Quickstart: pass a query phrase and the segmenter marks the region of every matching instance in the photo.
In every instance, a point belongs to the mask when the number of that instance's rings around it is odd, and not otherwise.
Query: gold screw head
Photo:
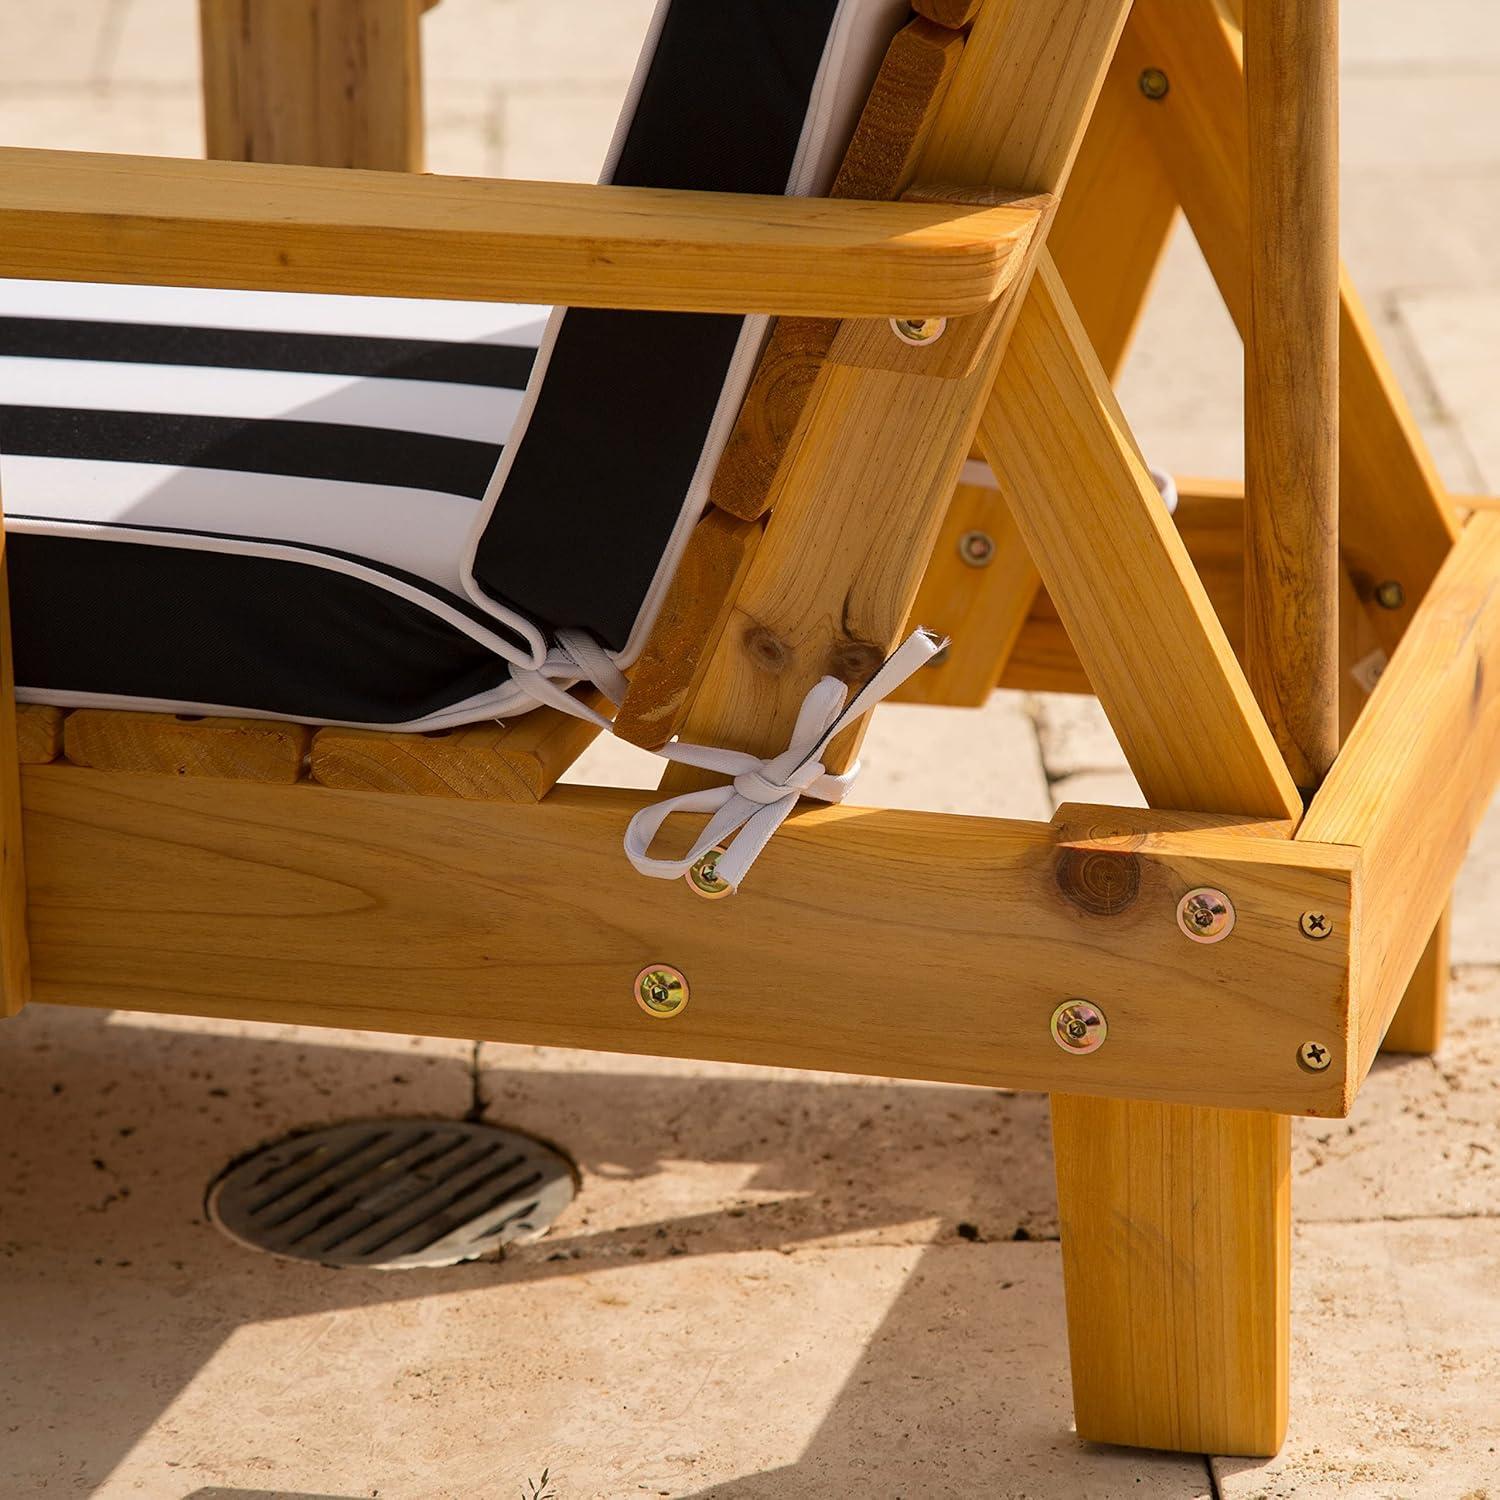
[[[636,977],[634,991],[637,1002],[648,1015],[660,1019],[668,1019],[680,1014],[688,1002],[690,992],[686,978],[679,970],[666,965],[652,964],[641,970]]]
[[[1387,580],[1378,584],[1374,591],[1374,599],[1380,607],[1387,610],[1395,610],[1401,608],[1405,602],[1404,586],[1398,580]]]
[[[1233,930],[1236,918],[1234,907],[1225,893],[1213,888],[1196,888],[1187,892],[1178,903],[1177,922],[1184,935],[1194,942],[1205,944],[1217,943],[1227,937]]]
[[[994,559],[997,549],[993,537],[988,533],[981,530],[972,530],[964,532],[959,540],[958,549],[961,561],[970,567],[979,568],[988,566]]]
[[[1153,101],[1159,101],[1169,93],[1170,83],[1164,71],[1155,67],[1148,67],[1140,73],[1138,82],[1140,90],[1144,96]]]
[[[1298,1050],[1298,1062],[1307,1071],[1320,1072],[1329,1068],[1332,1061],[1331,1051],[1320,1043],[1308,1041],[1301,1044]]]
[[[923,346],[933,343],[943,335],[947,325],[947,318],[891,318],[890,325],[896,337],[906,345]]]
[[[1305,936],[1314,940],[1323,940],[1330,936],[1333,930],[1333,925],[1325,913],[1313,911],[1302,912],[1299,922],[1300,929]]]
[[[1108,1034],[1107,1020],[1102,1010],[1087,1000],[1074,998],[1059,1004],[1052,1013],[1050,1028],[1054,1040],[1059,1047],[1072,1053],[1083,1054],[1094,1052],[1104,1044]]]
[[[734,887],[720,877],[717,871],[717,861],[727,851],[721,846],[716,846],[699,858],[683,878],[694,892],[705,899],[717,900],[733,893]]]

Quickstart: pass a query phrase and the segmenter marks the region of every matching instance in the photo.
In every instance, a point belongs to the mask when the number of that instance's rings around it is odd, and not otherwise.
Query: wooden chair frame
[[[1078,1433],[1097,1440],[1220,1453],[1273,1453],[1286,1422],[1290,1115],[1343,1116],[1381,1043],[1430,1050],[1441,1032],[1447,896],[1500,769],[1500,514],[1480,501],[1461,527],[1336,258],[1333,0],[1250,0],[1249,30],[1225,0],[923,0],[892,48],[831,199],[808,201],[433,178],[339,167],[419,167],[418,0],[202,0],[211,148],[247,160],[202,162],[0,151],[0,274],[777,314],[779,319],[697,532],[620,711],[619,733],[776,751],[816,677],[865,677],[914,619],[955,634],[949,654],[908,691],[923,702],[979,702],[995,683],[1096,691],[1153,810],[1066,806],[1047,824],[836,807],[796,814],[731,901],[632,877],[610,853],[642,794],[553,784],[594,731],[551,710],[436,737],[15,706],[7,663],[0,705],[4,998],[302,1022],[1042,1089],[1052,1095]],[[1172,524],[1109,388],[1180,203],[1247,340],[1247,486],[1188,485]],[[657,963],[689,976],[691,1003],[667,1021],[635,1003],[635,975]],[[1085,1054],[1058,1044],[1053,1011],[1077,996],[1106,1013],[1106,1044]],[[1235,920],[1224,942],[1194,941],[1180,903],[1197,889],[1224,894]],[[348,44],[361,86],[328,93],[303,32],[315,10],[323,50]],[[957,484],[976,438],[999,488]],[[912,346],[889,323],[941,318],[943,337]]]

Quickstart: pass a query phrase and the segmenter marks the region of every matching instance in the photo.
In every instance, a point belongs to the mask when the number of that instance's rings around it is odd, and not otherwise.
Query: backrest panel
[[[627,662],[642,638],[707,488],[765,337],[766,319],[574,309],[555,312],[516,428],[491,485],[473,549],[471,590],[480,602],[515,611],[544,625],[587,629]],[[658,12],[608,178],[619,184],[753,193],[826,191],[885,49],[909,11],[903,0],[668,0]]]

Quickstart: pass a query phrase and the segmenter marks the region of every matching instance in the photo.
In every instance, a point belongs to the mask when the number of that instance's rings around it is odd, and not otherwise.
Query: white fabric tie
[[[629,821],[624,840],[625,853],[637,872],[656,879],[680,879],[705,855],[732,837],[734,841],[715,862],[716,877],[735,888],[803,795],[827,803],[841,802],[859,773],[858,761],[846,773],[829,773],[820,759],[833,739],[887,697],[942,649],[946,642],[921,629],[908,638],[850,700],[846,684],[831,676],[818,681],[805,697],[786,750],[766,759],[743,752],[673,741],[656,751],[664,759],[731,776],[728,784],[679,795],[643,808]],[[624,679],[602,650],[586,637],[560,633],[558,649],[537,670],[515,670],[512,678],[536,699],[610,730],[609,720],[571,696],[561,683],[587,676],[616,704],[623,698]],[[677,813],[704,813],[709,817],[691,848],[680,858],[652,857],[648,849],[667,819]]]

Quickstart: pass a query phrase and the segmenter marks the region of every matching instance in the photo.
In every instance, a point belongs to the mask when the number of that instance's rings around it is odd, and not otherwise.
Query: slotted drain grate
[[[231,1237],[248,1246],[283,1256],[339,1267],[392,1268],[450,1265],[496,1252],[504,1244],[539,1237],[574,1197],[574,1177],[564,1157],[530,1137],[484,1124],[438,1120],[381,1120],[340,1124],[289,1137],[231,1165],[209,1189],[208,1214]]]

